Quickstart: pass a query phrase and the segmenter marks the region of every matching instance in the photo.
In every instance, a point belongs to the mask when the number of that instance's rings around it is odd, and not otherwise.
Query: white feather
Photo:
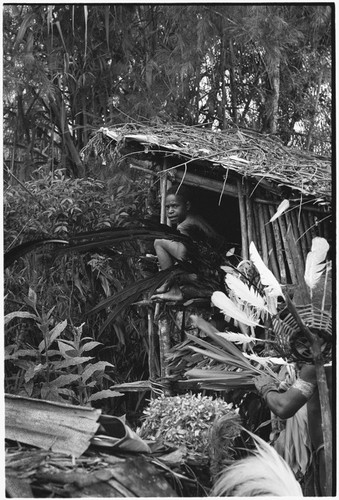
[[[235,269],[230,266],[220,266],[220,269],[224,271],[226,273],[231,273],[236,272],[233,270]]]
[[[259,339],[257,339],[244,334],[232,332],[216,332],[217,335],[231,342],[233,342],[237,344],[246,344]]]
[[[277,453],[275,449],[259,437],[249,432],[255,441],[256,448],[252,456],[236,461],[224,470],[213,487],[211,492],[211,496],[215,496],[254,497],[254,496],[267,497],[283,496],[288,497],[303,497],[302,490],[291,469],[282,457]]]
[[[282,215],[282,213],[286,211],[289,207],[290,205],[289,200],[285,199],[280,203],[280,204],[277,209],[276,213],[272,216],[269,222],[272,222]]]
[[[244,356],[253,361],[254,361],[263,366],[271,365],[275,364],[276,365],[287,365],[287,363],[283,358],[269,357],[260,356],[253,354],[251,354],[243,353]],[[256,339],[251,339],[254,340]]]
[[[266,292],[271,295],[276,296],[280,296],[284,297],[281,287],[279,283],[271,271],[267,267],[262,260],[252,240],[249,247],[250,258],[253,263],[257,269],[260,275],[262,285],[266,288]]]
[[[258,326],[258,323],[256,322],[236,306],[236,304],[229,299],[224,293],[220,291],[215,291],[212,295],[211,299],[212,303],[222,311],[224,315],[228,316],[236,320],[249,326]]]
[[[327,253],[329,249],[329,245],[326,239],[319,237],[315,237],[312,241],[311,251],[307,254],[305,268],[304,278],[306,283],[311,290],[316,286],[326,265],[325,261]]]
[[[275,295],[270,295],[269,290],[267,289],[265,289],[265,291],[267,307],[271,315],[273,315],[273,316],[277,314],[277,309],[278,303],[277,296]]]
[[[264,299],[256,292],[252,289],[249,288],[247,284],[246,284],[237,277],[231,274],[227,274],[225,280],[227,285],[234,293],[237,297],[253,306],[254,306],[261,310],[267,310]]]

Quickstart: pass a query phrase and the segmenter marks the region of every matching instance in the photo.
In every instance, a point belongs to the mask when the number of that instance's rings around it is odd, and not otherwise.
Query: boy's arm
[[[315,367],[311,365],[304,365],[300,372],[300,376],[286,392],[280,393],[274,381],[271,377],[265,375],[257,377],[254,382],[259,392],[265,400],[268,406],[273,413],[281,418],[286,419],[292,417],[313,395],[317,387],[316,380]]]

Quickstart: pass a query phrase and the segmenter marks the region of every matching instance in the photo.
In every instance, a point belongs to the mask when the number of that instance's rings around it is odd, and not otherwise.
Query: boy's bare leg
[[[183,260],[186,254],[186,249],[183,243],[165,239],[155,239],[154,246],[158,259],[159,265],[161,270],[167,269],[173,265],[173,257],[177,260]],[[183,297],[180,288],[174,285],[172,287],[170,281],[166,281],[163,285],[158,288],[155,295],[151,298],[158,298],[164,300],[181,300]]]
[[[186,249],[183,243],[176,241],[164,239],[156,239],[154,242],[154,246],[158,259],[161,270],[167,269],[172,266],[173,262],[173,258],[177,260],[183,260],[186,255]]]
[[[167,269],[173,265],[173,257],[177,260],[183,260],[186,254],[186,249],[183,243],[164,239],[157,239],[154,243],[154,247],[156,252],[161,270]],[[182,300],[183,298],[182,292],[178,286],[170,281],[166,281],[162,286],[157,289],[156,293],[150,298],[155,299],[173,301]]]

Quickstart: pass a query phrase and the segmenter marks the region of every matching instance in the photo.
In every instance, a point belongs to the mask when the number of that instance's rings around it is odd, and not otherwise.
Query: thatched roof
[[[126,125],[99,129],[83,151],[85,155],[92,151],[103,155],[107,153],[107,143],[104,139],[105,136],[110,139],[109,146],[111,153],[121,151],[125,154],[129,147],[136,153],[161,154],[177,158],[177,167],[184,164],[188,169],[193,163],[202,162],[211,169],[218,167],[242,176],[249,178],[262,185],[275,187],[280,186],[285,186],[297,191],[308,197],[314,198],[317,203],[328,205],[331,199],[331,160],[284,146],[276,136],[263,135],[251,130],[232,127],[223,131],[215,131],[201,127],[170,124],[145,125],[141,124],[126,124]]]

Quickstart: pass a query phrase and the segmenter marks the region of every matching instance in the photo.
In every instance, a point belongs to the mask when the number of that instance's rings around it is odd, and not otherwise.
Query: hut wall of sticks
[[[196,198],[202,215],[210,222],[220,234],[238,247],[242,259],[248,259],[249,245],[253,240],[265,263],[281,284],[297,288],[302,281],[306,256],[311,246],[311,240],[316,236],[325,237],[331,245],[331,159],[289,149],[275,136],[263,135],[253,131],[233,127],[223,131],[215,131],[201,127],[157,123],[145,125],[131,124],[98,129],[82,153],[85,160],[94,155],[114,171],[117,164],[127,161],[130,169],[136,169],[158,181],[161,204],[160,223],[166,223],[164,202],[167,188],[174,182],[189,186]],[[272,222],[270,220],[283,200],[289,203],[283,214]]]

